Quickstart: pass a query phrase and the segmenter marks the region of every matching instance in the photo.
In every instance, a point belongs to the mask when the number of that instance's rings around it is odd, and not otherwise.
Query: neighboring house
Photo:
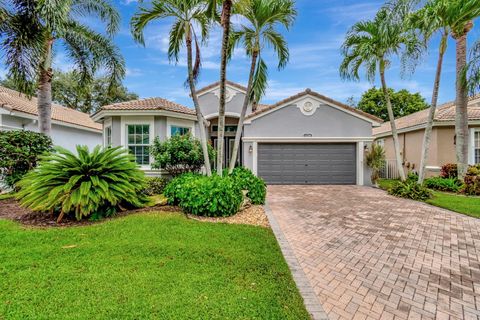
[[[272,105],[249,105],[238,163],[247,167],[270,184],[370,184],[370,174],[364,163],[364,149],[373,141],[372,128],[381,124],[380,119],[345,105],[307,89],[305,91]],[[137,162],[146,170],[153,174],[150,165],[152,160],[149,154],[149,147],[156,136],[163,140],[175,134],[184,134],[190,131],[194,136],[198,135],[195,111],[187,107],[159,98],[151,98],[106,106],[92,116],[94,120],[103,124],[105,143],[115,146],[123,146],[136,155]],[[246,94],[246,87],[228,81],[226,99],[225,161],[229,161],[242,105]],[[219,83],[215,83],[197,91],[203,115],[210,123],[207,133],[212,145],[216,146],[218,134]]]
[[[438,175],[442,165],[456,162],[455,139],[455,119],[456,107],[454,101],[438,106],[435,115],[427,164],[427,176]],[[402,160],[406,171],[418,171],[422,151],[424,134],[429,111],[428,109],[395,120],[399,136]],[[468,111],[469,125],[470,129],[469,140],[469,154],[468,158],[470,164],[480,163],[480,95],[469,98]],[[373,129],[373,134],[377,142],[385,147],[386,154],[386,158],[390,165],[394,167],[395,157],[390,122],[385,122],[382,126]]]
[[[52,103],[52,128],[51,137],[54,145],[60,146],[69,150],[74,151],[77,144],[86,145],[91,148],[102,144],[102,126],[92,120],[88,114],[84,113]],[[35,97],[29,99],[24,95],[16,91],[0,86],[0,130],[29,130],[38,132],[38,123],[37,100]]]

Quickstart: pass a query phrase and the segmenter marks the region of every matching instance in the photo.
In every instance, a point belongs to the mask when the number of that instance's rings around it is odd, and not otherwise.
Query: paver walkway
[[[334,319],[480,319],[480,220],[430,206],[422,203],[396,198],[388,195],[383,191],[367,187],[353,186],[268,186],[268,205],[295,254],[329,318]]]

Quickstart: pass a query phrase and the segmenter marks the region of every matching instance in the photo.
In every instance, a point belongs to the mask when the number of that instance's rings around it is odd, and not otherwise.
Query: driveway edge
[[[278,242],[284,257],[292,273],[293,278],[304,301],[304,304],[308,312],[311,316],[313,320],[328,320],[328,316],[321,305],[319,300],[312,287],[297,259],[289,243],[275,218],[272,213],[268,203],[265,203],[264,208],[272,230]]]

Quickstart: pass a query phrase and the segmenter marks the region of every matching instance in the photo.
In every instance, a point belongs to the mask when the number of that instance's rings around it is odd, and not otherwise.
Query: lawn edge
[[[294,253],[294,252],[272,213],[267,201],[264,208],[272,230],[280,247],[282,253],[292,274],[294,280],[301,296],[302,296],[304,304],[309,314],[313,320],[328,320],[328,317],[303,270],[298,261]]]

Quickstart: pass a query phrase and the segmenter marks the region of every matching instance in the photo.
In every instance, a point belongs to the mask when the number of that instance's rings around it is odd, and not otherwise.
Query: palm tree
[[[209,26],[209,20],[207,14],[205,1],[201,0],[154,0],[149,8],[141,7],[131,20],[131,27],[133,36],[136,41],[144,45],[144,39],[143,32],[147,24],[157,19],[162,19],[173,18],[173,23],[170,31],[168,55],[169,59],[178,62],[181,48],[185,43],[187,50],[187,62],[188,76],[187,80],[196,112],[199,126],[200,136],[206,171],[207,175],[211,176],[211,167],[208,152],[207,140],[205,126],[205,120],[201,111],[195,85],[199,75],[201,63],[200,40],[193,26],[199,26],[201,34],[201,38],[205,40],[208,36]],[[193,60],[193,46],[195,46],[195,63]]]
[[[99,68],[104,69],[110,81],[110,90],[120,83],[125,73],[124,61],[118,49],[110,39],[118,31],[120,17],[115,8],[106,0],[53,0],[47,1],[11,0],[2,6],[0,30],[0,46],[5,54],[5,64],[8,70],[8,76],[20,91],[31,97],[38,89],[39,131],[47,135],[51,134],[51,114],[52,92],[51,84],[53,75],[52,67],[54,44],[60,44],[74,63],[83,83],[88,83]],[[80,17],[95,16],[106,23],[107,36],[94,31],[80,22]]]
[[[278,58],[278,69],[284,68],[289,60],[289,53],[286,41],[281,34],[274,29],[278,25],[282,25],[287,29],[292,25],[296,15],[293,0],[253,0],[250,5],[239,9],[238,13],[245,17],[250,25],[242,25],[238,31],[233,31],[231,37],[231,43],[229,47],[230,53],[241,41],[245,48],[247,56],[251,58],[250,69],[246,94],[238,123],[236,135],[229,166],[229,173],[231,173],[235,167],[242,133],[244,120],[249,103],[258,102],[265,92],[267,77],[267,66],[261,55],[262,50],[266,46],[273,48]]]
[[[468,81],[469,91],[473,94],[480,89],[480,40],[478,40],[473,47],[471,51],[469,64],[468,65]]]
[[[435,34],[439,33],[441,37],[439,47],[439,51],[431,101],[427,123],[424,134],[423,143],[419,173],[418,183],[422,184],[425,177],[425,172],[428,156],[435,113],[438,102],[438,96],[444,57],[447,47],[447,42],[450,30],[444,18],[443,14],[444,12],[438,4],[438,0],[431,0],[425,4],[425,6],[416,12],[415,12],[406,18],[407,28],[418,30],[426,44]]]
[[[469,134],[468,129],[468,88],[466,80],[467,58],[467,36],[473,27],[473,20],[480,15],[480,0],[438,0],[438,5],[444,16],[446,24],[450,27],[452,36],[456,42],[456,124],[455,128],[456,134],[456,155],[457,159],[458,175],[461,180],[464,177],[468,168],[468,138]]]
[[[373,82],[378,70],[386,102],[394,143],[396,162],[401,180],[405,180],[405,174],[400,153],[400,146],[391,102],[386,81],[385,73],[390,65],[390,57],[402,53],[402,60],[404,64],[408,61],[416,61],[421,52],[421,44],[413,34],[405,32],[403,23],[390,14],[387,8],[382,8],[377,14],[373,20],[362,21],[357,23],[350,29],[342,46],[342,50],[344,57],[340,67],[340,74],[343,79],[356,80],[360,79],[359,72],[361,67],[365,67],[367,79]]]

